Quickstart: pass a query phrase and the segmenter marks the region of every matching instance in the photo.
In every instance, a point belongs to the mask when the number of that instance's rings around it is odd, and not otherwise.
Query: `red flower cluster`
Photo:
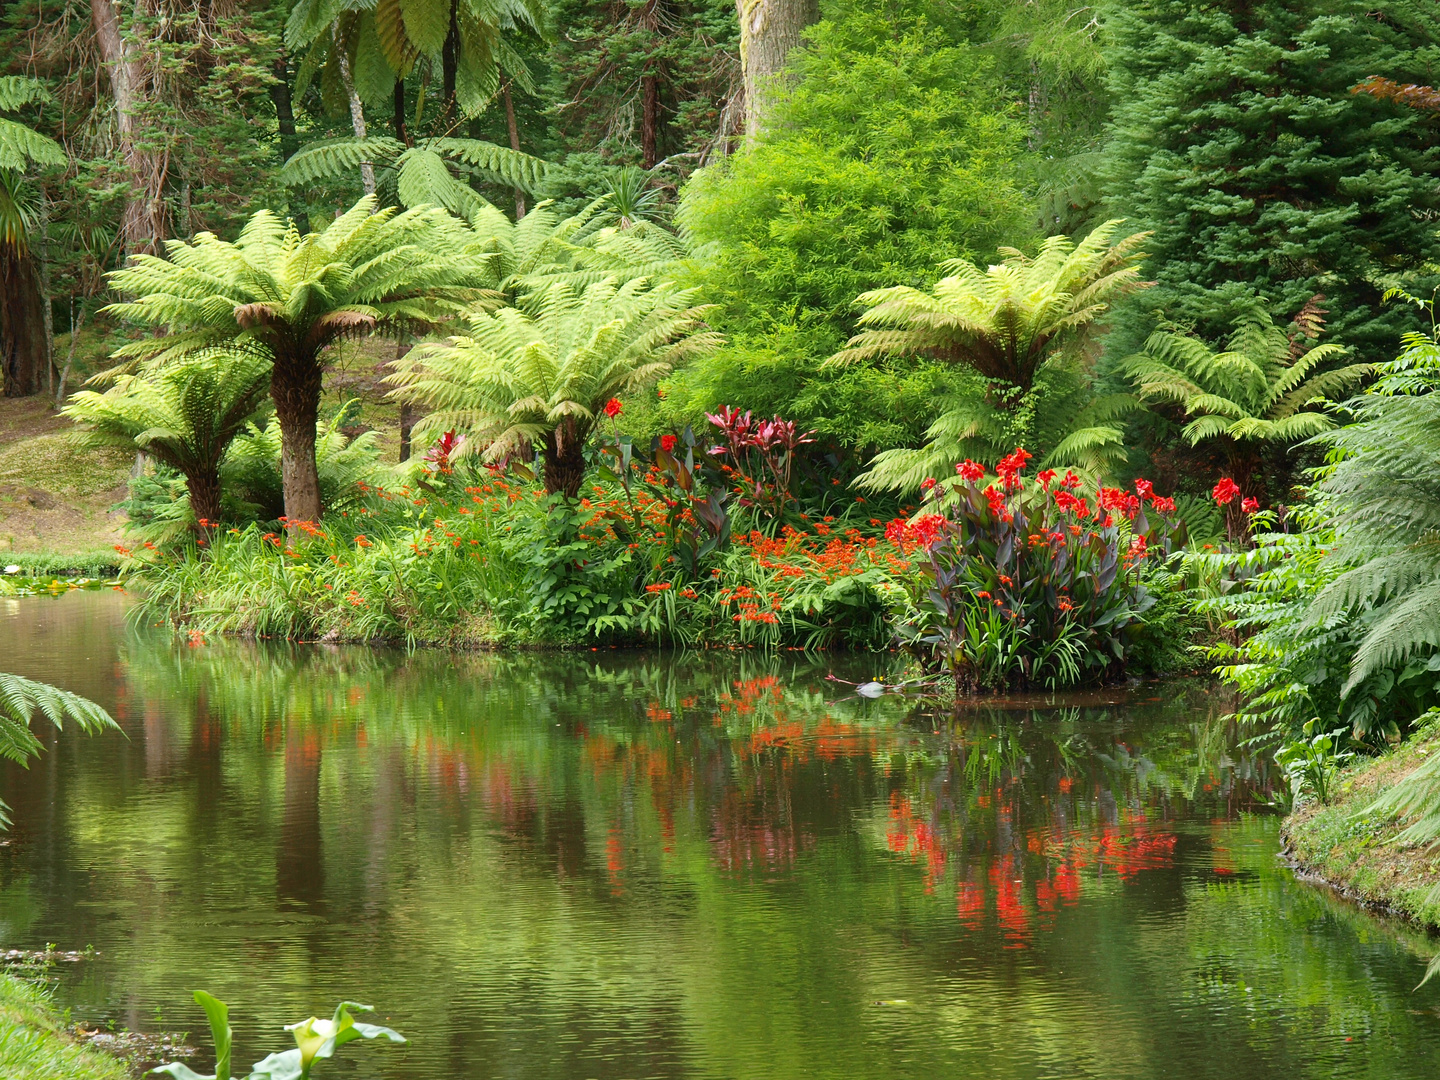
[[[941,514],[930,514],[922,517],[913,522],[898,518],[887,524],[885,535],[888,541],[903,552],[907,552],[918,546],[927,550],[935,544],[946,521]]]
[[[666,453],[671,453],[675,449],[677,442],[677,437],[670,434],[660,436],[660,449]]]
[[[604,405],[603,410],[606,416],[613,419],[621,413],[622,409],[622,405],[618,398],[611,397]]]
[[[1018,490],[1020,486],[1019,475],[1024,469],[1026,462],[1033,456],[1021,447],[1017,447],[1011,454],[1001,459],[996,466],[996,472],[1006,491]]]
[[[1242,511],[1248,515],[1256,512],[1259,508],[1259,503],[1257,499],[1252,497],[1246,497],[1242,499],[1241,506]]]
[[[967,458],[964,462],[956,466],[956,471],[964,481],[973,482],[983,478],[985,471],[984,467]]]
[[[1218,481],[1213,490],[1212,494],[1217,505],[1226,505],[1232,502],[1240,493],[1240,488],[1231,478],[1226,477]]]

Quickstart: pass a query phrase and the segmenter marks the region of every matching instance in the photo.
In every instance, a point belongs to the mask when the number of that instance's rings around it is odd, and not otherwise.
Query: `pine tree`
[[[567,149],[599,152],[607,158],[638,163],[647,169],[673,154],[694,155],[681,160],[690,167],[718,140],[735,133],[739,118],[739,46],[734,4],[728,0],[560,0],[555,9],[556,24],[566,27],[553,46],[548,94],[554,102],[554,123]]]
[[[1111,114],[1107,192],[1113,210],[1136,228],[1153,230],[1147,274],[1159,282],[1133,309],[1111,354],[1121,356],[1139,346],[1159,309],[1211,341],[1221,341],[1231,320],[1258,295],[1273,309],[1290,315],[1319,293],[1332,313],[1332,340],[1357,348],[1361,360],[1380,360],[1408,325],[1406,311],[1382,305],[1382,294],[1392,284],[1425,290],[1421,269],[1440,256],[1440,239],[1432,220],[1439,207],[1440,128],[1429,115],[1351,89],[1376,73],[1403,82],[1426,82],[1435,7],[1420,0],[1399,0],[1376,6],[1353,0],[1220,0],[1200,7],[1185,0],[1148,0],[1117,10],[1108,23]]]

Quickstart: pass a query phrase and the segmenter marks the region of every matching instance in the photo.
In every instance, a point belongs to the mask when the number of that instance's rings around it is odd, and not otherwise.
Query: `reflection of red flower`
[[[603,408],[605,415],[612,419],[619,415],[622,409],[622,405],[618,398],[613,397],[606,402]]]
[[[664,452],[669,453],[673,451],[677,442],[676,436],[672,435],[663,435],[660,439],[660,447]]]
[[[1229,476],[1218,481],[1214,488],[1212,493],[1217,505],[1226,505],[1233,501],[1240,492],[1238,485]]]

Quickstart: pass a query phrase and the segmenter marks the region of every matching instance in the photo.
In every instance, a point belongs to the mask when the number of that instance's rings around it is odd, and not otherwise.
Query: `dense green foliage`
[[[821,362],[843,345],[856,326],[855,298],[864,291],[895,284],[922,285],[940,263],[955,257],[982,258],[1024,231],[1025,198],[1013,172],[1025,128],[1010,113],[994,77],[992,61],[919,10],[857,2],[811,30],[808,48],[795,60],[799,85],[778,110],[775,127],[755,144],[694,178],[685,190],[679,217],[703,254],[698,272],[707,298],[720,305],[715,324],[732,340],[730,348],[667,385],[664,416],[691,422],[722,403],[740,404],[767,414],[779,411],[845,445],[861,448],[914,441],[929,421],[923,401],[947,383],[941,373],[900,369],[848,372],[822,370]]]
[[[1112,110],[1104,163],[1109,204],[1138,228],[1152,230],[1150,273],[1158,283],[1127,320],[1128,346],[1138,345],[1157,311],[1217,342],[1246,303],[1258,297],[1288,318],[1319,293],[1333,312],[1332,337],[1370,361],[1385,357],[1409,322],[1404,312],[1381,304],[1386,288],[1428,281],[1426,264],[1440,258],[1440,238],[1430,220],[1440,201],[1433,179],[1440,157],[1433,119],[1400,105],[1350,91],[1369,75],[1381,74],[1407,82],[1435,81],[1434,11],[1424,0],[1390,2],[1380,11],[1358,0],[1300,4],[1279,0],[1227,0],[1199,7],[1182,0],[1115,5],[1106,21]]]

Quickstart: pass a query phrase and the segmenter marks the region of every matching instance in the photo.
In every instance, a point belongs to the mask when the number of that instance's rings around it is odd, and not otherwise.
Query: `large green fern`
[[[174,364],[140,376],[122,374],[105,394],[85,389],[74,396],[62,413],[81,425],[80,442],[87,447],[114,446],[146,453],[185,476],[194,519],[215,521],[221,517],[220,464],[232,440],[267,405],[271,365],[267,358],[256,353],[215,348],[198,352]]]
[[[556,280],[529,297],[524,308],[504,307],[492,314],[472,313],[469,333],[444,346],[421,346],[399,361],[388,381],[396,386],[394,397],[424,405],[430,412],[416,428],[417,438],[454,428],[465,434],[467,449],[483,451],[491,461],[544,448],[546,489],[574,497],[584,473],[583,448],[607,401],[651,385],[681,361],[714,350],[720,339],[703,325],[704,308],[695,305],[695,292],[636,278],[620,283],[608,278],[582,288]]]
[[[997,385],[1028,391],[1042,367],[1067,349],[1075,350],[1115,299],[1141,286],[1137,263],[1143,256],[1139,249],[1148,234],[1135,234],[1115,242],[1121,221],[1103,223],[1077,245],[1064,235],[1048,238],[1034,257],[1010,248],[1002,248],[1003,261],[984,270],[963,259],[948,261],[943,268],[949,273],[928,292],[904,285],[864,293],[856,302],[867,309],[860,319],[862,330],[828,363],[843,364],[883,357],[925,356],[968,366]]]
[[[101,706],[86,698],[47,684],[0,671],[0,757],[25,765],[43,751],[43,745],[29,725],[38,714],[61,730],[67,721],[75,723],[82,731],[93,734],[106,729],[118,729],[116,722]],[[0,800],[0,827],[8,826],[10,820],[6,804]]]

